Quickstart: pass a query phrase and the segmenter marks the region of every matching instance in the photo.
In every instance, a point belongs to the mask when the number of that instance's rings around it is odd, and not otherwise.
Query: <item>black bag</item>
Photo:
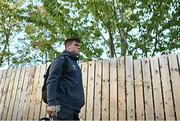
[[[46,73],[44,75],[44,82],[42,88],[42,99],[46,104],[47,102],[47,93],[46,84],[49,74],[50,66],[52,65],[49,65],[49,66]]]
[[[47,92],[46,83],[48,78],[51,65],[52,64],[50,64],[45,74],[44,75],[44,82],[42,88],[42,99],[47,105]],[[63,65],[63,72],[67,72],[65,70],[67,67],[68,60],[66,56],[64,56],[65,59]]]
[[[39,121],[51,121],[51,119],[46,117],[42,118],[40,118]]]

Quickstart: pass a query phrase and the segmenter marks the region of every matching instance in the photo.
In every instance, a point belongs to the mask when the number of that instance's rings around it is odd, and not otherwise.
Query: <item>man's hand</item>
[[[48,108],[47,106],[47,111],[50,116],[53,117],[55,116],[56,118],[56,107],[54,106],[49,106]]]

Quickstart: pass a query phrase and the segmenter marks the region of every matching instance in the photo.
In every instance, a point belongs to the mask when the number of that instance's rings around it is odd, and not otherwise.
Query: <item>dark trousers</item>
[[[81,120],[79,118],[79,112],[81,112],[74,109],[67,107],[61,106],[60,110],[57,112],[57,117],[54,118],[54,120],[79,120],[77,121]]]

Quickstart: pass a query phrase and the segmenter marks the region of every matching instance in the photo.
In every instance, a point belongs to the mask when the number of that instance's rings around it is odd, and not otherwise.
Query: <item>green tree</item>
[[[28,34],[28,36],[27,35],[28,33],[26,31],[26,26],[28,26],[28,22],[23,18],[29,14],[27,13],[35,7],[30,8],[24,7],[23,7],[26,2],[27,1],[20,1],[16,2],[12,0],[2,0],[4,1],[0,1],[0,38],[1,36],[0,43],[0,65],[1,67],[4,66],[12,67],[20,65],[31,65],[38,62],[42,63],[42,54],[37,52],[39,52],[39,49],[36,50],[32,44],[33,43]]]
[[[92,0],[87,1],[79,0],[75,1],[71,0],[64,0],[59,1],[53,0],[50,2],[47,0],[43,0],[45,8],[55,20],[64,25],[68,25],[62,29],[62,33],[67,33],[63,30],[77,30],[76,32],[84,38],[83,42],[86,43],[83,48],[83,51],[89,45],[97,43],[102,46],[94,46],[87,49],[88,51],[92,51],[99,47],[99,54],[97,50],[96,51],[100,57],[103,50],[107,50],[107,55],[110,57],[117,57],[127,55],[132,55],[136,58],[146,56],[152,56],[158,53],[170,53],[179,48],[178,38],[179,36],[179,0],[172,0],[158,1],[154,0],[148,1],[149,0],[141,1],[125,1],[127,0],[118,1],[112,0],[108,2],[103,0]],[[85,54],[95,54],[93,53],[89,53],[85,50]]]
[[[7,29],[1,29],[0,35],[1,37],[1,54],[0,58],[1,66],[3,62],[8,62],[17,65],[21,63],[25,64],[44,63],[51,61],[61,52],[58,48],[63,44],[64,40],[69,37],[79,37],[82,41],[81,47],[82,53],[81,59],[84,61],[86,60],[99,59],[103,58],[104,53],[108,57],[117,57],[129,55],[133,55],[134,58],[152,56],[159,54],[167,54],[180,49],[179,36],[179,16],[180,11],[179,6],[180,2],[177,0],[167,0],[163,1],[149,0],[138,1],[133,0],[131,1],[123,0],[119,1],[115,0],[85,0],[50,0],[31,0],[16,2],[2,0],[1,5],[1,21],[0,26]],[[23,38],[18,40],[17,45],[22,45],[16,47],[17,51],[10,51],[12,47],[13,36],[21,31],[23,31]],[[7,27],[8,23],[14,23],[4,19],[8,19],[9,16],[14,19],[15,24],[11,27]],[[13,34],[6,34],[9,30]]]
[[[54,48],[54,45],[62,45],[64,41],[65,38],[72,37],[79,37],[82,41],[81,45],[82,55],[82,60],[90,60],[93,58],[100,58],[101,55],[103,51],[102,47],[98,45],[100,45],[99,41],[97,41],[97,37],[93,37],[95,33],[97,36],[99,31],[95,30],[92,34],[92,28],[93,30],[96,23],[94,21],[94,25],[86,25],[82,19],[89,19],[82,16],[81,17],[77,17],[76,15],[78,11],[77,10],[74,6],[70,9],[71,5],[69,3],[68,6],[67,6],[56,1],[50,1],[52,2],[46,1],[48,2],[44,1],[44,5],[40,6],[36,6],[34,11],[29,12],[28,17],[21,17],[26,20],[30,25],[26,26],[28,35],[32,41],[32,45],[38,49],[43,53],[47,53],[48,56],[47,61],[51,60],[56,57],[58,53],[56,48]],[[45,46],[40,46],[43,44]],[[96,47],[99,46],[99,48]],[[31,6],[33,5],[28,5]],[[36,46],[33,45],[35,44]]]
[[[27,51],[22,51],[24,50],[23,46],[22,48],[20,48],[19,43],[23,44],[20,46],[22,46],[25,44],[22,38],[17,41],[13,40],[20,31],[21,33],[23,26],[23,22],[20,22],[19,17],[18,19],[18,14],[20,14],[23,12],[19,9],[18,9],[20,4],[12,1],[8,1],[2,0],[4,1],[0,1],[0,38],[0,66],[6,65],[11,66],[14,62],[14,64],[26,62],[29,62],[27,56]]]

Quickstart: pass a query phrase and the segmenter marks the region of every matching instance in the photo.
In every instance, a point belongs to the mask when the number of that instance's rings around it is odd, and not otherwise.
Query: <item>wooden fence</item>
[[[180,54],[172,54],[170,55],[165,55],[157,57],[146,58],[137,60],[133,60],[131,56],[125,57],[127,58],[122,57],[118,59],[102,60],[86,62],[80,64],[83,74],[83,81],[85,93],[86,104],[83,108],[80,115],[82,120],[180,120]],[[48,65],[39,65],[35,67],[4,70],[0,70],[0,120],[36,120],[47,115],[46,112],[46,106],[41,99],[41,89],[43,82],[43,75]]]

